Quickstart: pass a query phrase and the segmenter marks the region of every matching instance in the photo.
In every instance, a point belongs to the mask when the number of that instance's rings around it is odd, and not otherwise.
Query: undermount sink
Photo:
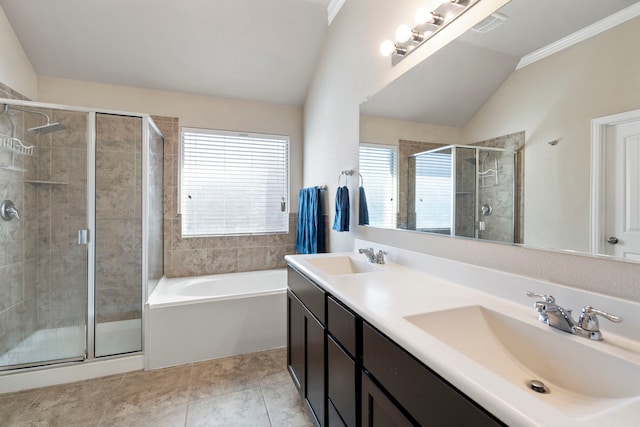
[[[527,387],[532,380],[541,381],[546,387],[549,394],[539,394],[527,388],[530,392],[566,413],[576,416],[584,417],[619,406],[640,396],[640,365],[579,342],[567,333],[550,330],[543,326],[534,325],[480,306],[475,305],[434,312],[405,316],[406,320],[432,336],[507,380],[519,386]]]
[[[326,273],[332,275],[340,275],[362,273],[372,272],[381,270],[380,266],[368,263],[362,260],[356,259],[350,256],[329,256],[331,257],[311,258],[306,261]]]

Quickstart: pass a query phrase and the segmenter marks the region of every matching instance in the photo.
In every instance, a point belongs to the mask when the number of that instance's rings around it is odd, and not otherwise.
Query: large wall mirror
[[[360,172],[369,210],[369,226],[404,229],[526,245],[532,247],[603,255],[640,262],[640,149],[640,2],[628,0],[513,0],[490,17],[360,104]]]

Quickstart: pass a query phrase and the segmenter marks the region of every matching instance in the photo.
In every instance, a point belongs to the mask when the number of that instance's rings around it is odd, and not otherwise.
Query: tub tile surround
[[[297,214],[291,213],[289,219],[289,232],[280,234],[227,236],[181,238],[181,219],[177,211],[178,199],[179,150],[180,144],[180,128],[178,119],[173,117],[151,116],[165,137],[164,176],[164,253],[165,273],[166,277],[178,277],[277,269],[286,267],[284,256],[288,254],[295,254],[295,238]]]
[[[93,426],[277,426],[305,427],[313,425],[286,370],[286,348],[271,350],[147,372],[139,371],[91,380],[15,393],[0,395],[0,418],[2,425]]]

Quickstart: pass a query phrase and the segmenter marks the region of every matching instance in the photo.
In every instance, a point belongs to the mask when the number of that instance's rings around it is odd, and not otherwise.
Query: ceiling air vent
[[[486,18],[474,26],[472,30],[479,33],[486,33],[493,30],[506,21],[508,17],[502,13],[496,12]]]

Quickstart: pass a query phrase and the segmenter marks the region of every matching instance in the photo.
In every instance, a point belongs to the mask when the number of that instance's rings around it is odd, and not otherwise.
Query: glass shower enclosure
[[[514,243],[516,227],[516,152],[505,149],[478,146],[450,145],[411,155],[408,160],[408,229],[456,236]]]
[[[4,249],[0,254],[0,372],[64,362],[82,361],[142,351],[142,308],[148,294],[162,275],[162,216],[163,144],[162,135],[148,115],[111,112],[4,99],[0,99],[0,201],[10,201],[15,215],[1,215],[0,236]]]

